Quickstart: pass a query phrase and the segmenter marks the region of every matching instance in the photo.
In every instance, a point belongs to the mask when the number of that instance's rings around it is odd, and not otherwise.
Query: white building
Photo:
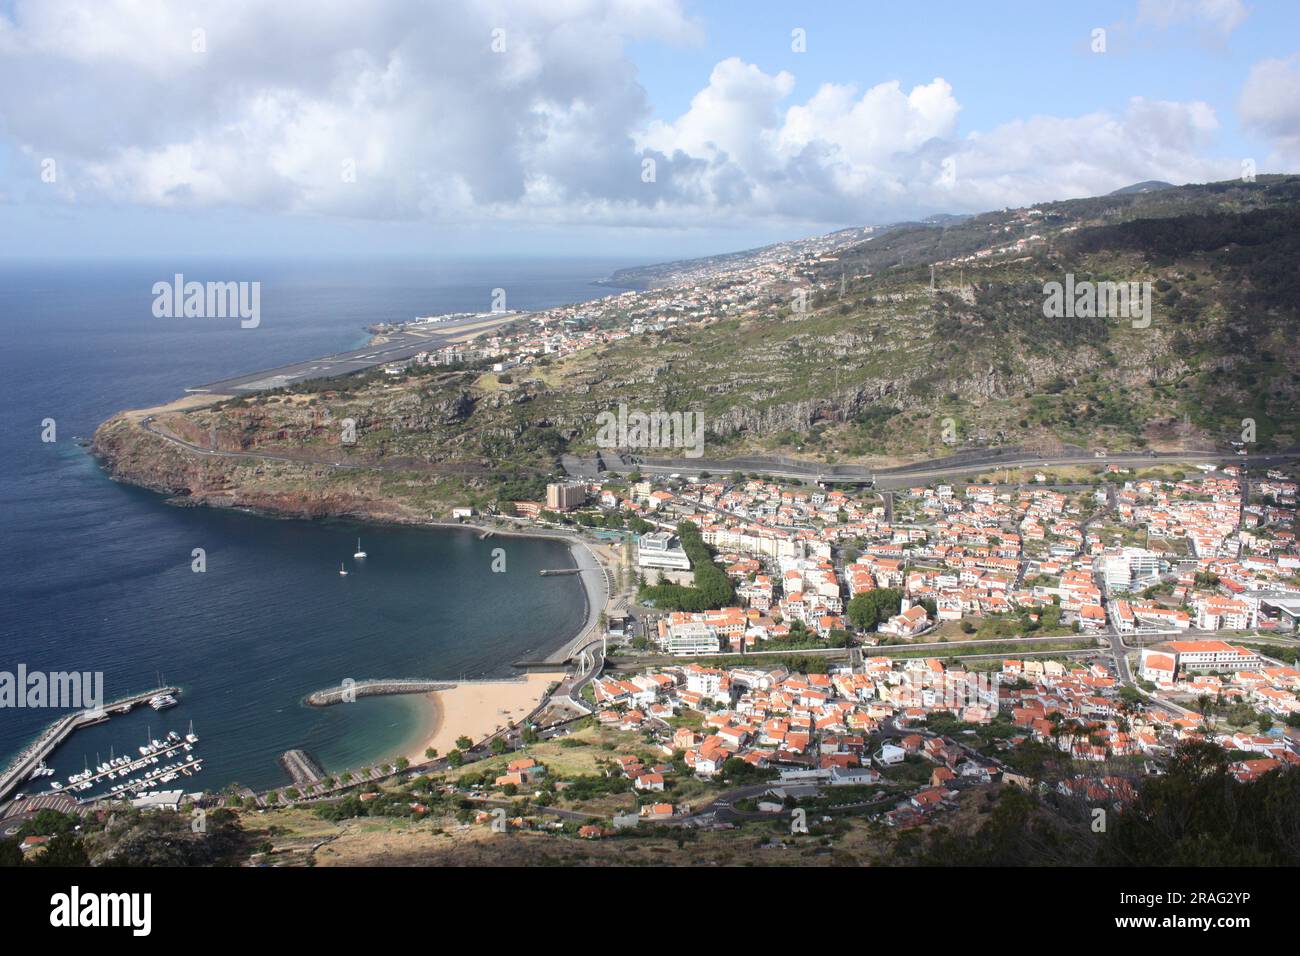
[[[1158,583],[1161,571],[1161,557],[1158,553],[1136,548],[1124,548],[1120,553],[1107,555],[1103,560],[1102,567],[1105,582],[1109,591],[1122,591],[1139,590]]]
[[[1256,626],[1258,605],[1252,606],[1246,602],[1222,597],[1216,595],[1199,599],[1195,604],[1197,628],[1208,630],[1245,630]]]
[[[638,542],[638,564],[640,568],[669,570],[691,570],[691,564],[689,558],[675,537],[669,532],[656,532],[642,535]]]
[[[700,622],[673,623],[669,628],[666,643],[666,650],[673,655],[683,656],[696,655],[704,653],[716,653],[719,649],[718,631],[713,626]]]
[[[1237,671],[1258,668],[1263,663],[1259,654],[1250,648],[1234,646],[1222,641],[1209,640],[1205,641],[1174,641],[1143,649],[1142,656],[1143,660],[1142,669],[1147,670],[1147,660],[1150,655],[1170,655],[1174,658],[1176,671],[1201,670]]]
[[[720,693],[721,689],[723,673],[719,670],[692,664],[685,667],[686,686],[689,691],[709,697],[715,697]]]
[[[886,743],[874,754],[873,759],[879,764],[883,766],[890,766],[902,763],[906,756],[906,751],[902,748],[895,745]]]

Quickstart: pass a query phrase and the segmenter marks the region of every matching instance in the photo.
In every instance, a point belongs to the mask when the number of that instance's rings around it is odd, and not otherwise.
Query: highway
[[[1278,453],[1242,456],[1213,451],[1187,451],[1107,454],[1103,456],[1081,451],[1055,456],[1029,454],[1018,448],[990,449],[973,452],[961,452],[948,457],[900,467],[875,469],[862,465],[833,465],[772,458],[741,458],[725,460],[603,457],[608,471],[623,474],[637,472],[649,475],[697,475],[703,471],[724,476],[737,471],[787,479],[814,480],[823,483],[861,484],[871,483],[878,489],[898,489],[935,479],[973,475],[992,470],[1116,464],[1125,467],[1147,467],[1166,463],[1219,465],[1233,463],[1267,467],[1286,463],[1300,458],[1300,447],[1294,446]]]

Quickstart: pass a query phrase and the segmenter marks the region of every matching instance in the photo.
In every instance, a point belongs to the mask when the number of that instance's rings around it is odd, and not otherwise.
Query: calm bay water
[[[74,263],[56,266],[0,265],[0,381],[0,475],[6,495],[0,517],[0,669],[103,671],[109,699],[154,686],[159,674],[185,690],[179,706],[157,714],[148,707],[79,732],[54,756],[59,780],[110,751],[132,753],[147,737],[194,723],[206,769],[191,786],[218,787],[235,781],[260,788],[286,780],[275,759],[286,749],[305,746],[333,770],[395,755],[418,729],[419,710],[411,699],[371,697],[346,706],[312,710],[299,703],[306,693],[348,677],[419,676],[446,678],[508,675],[508,661],[553,648],[576,632],[585,613],[581,587],[573,577],[540,578],[537,569],[572,563],[562,544],[511,538],[507,574],[489,574],[491,543],[469,533],[271,519],[236,512],[170,507],[159,496],[110,481],[77,441],[118,409],[164,403],[189,385],[363,344],[366,323],[444,312],[486,309],[493,287],[507,288],[511,308],[537,308],[596,297],[603,293],[589,281],[629,263],[612,259],[443,263]],[[262,326],[240,330],[237,320],[153,318],[151,285],[179,271],[195,281],[254,280],[262,282]],[[57,715],[54,710],[0,709],[0,761],[6,761]],[[207,550],[207,572],[192,573],[190,553],[197,546]],[[58,442],[40,442],[41,422],[50,417],[57,422]],[[363,563],[350,560],[359,534],[370,557]],[[336,574],[343,559],[352,573]]]

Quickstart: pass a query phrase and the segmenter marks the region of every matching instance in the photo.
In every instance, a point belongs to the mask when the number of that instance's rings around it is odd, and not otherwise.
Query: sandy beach
[[[453,689],[422,694],[423,700],[433,713],[427,738],[415,743],[405,755],[412,763],[424,763],[426,748],[433,747],[441,757],[455,747],[455,740],[464,735],[477,742],[507,725],[507,721],[519,722],[536,708],[545,695],[547,688],[564,677],[562,670],[552,672],[527,674],[524,679],[459,684]]]

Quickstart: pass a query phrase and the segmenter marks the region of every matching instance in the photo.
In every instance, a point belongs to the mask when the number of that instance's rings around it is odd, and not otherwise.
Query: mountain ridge
[[[310,450],[346,456],[356,466],[341,474],[307,464],[249,462],[188,454],[116,416],[96,432],[95,449],[118,477],[196,500],[317,513],[423,515],[452,503],[537,498],[547,475],[560,474],[559,457],[595,452],[598,415],[615,406],[700,414],[708,459],[784,455],[816,463],[902,464],[969,448],[1015,444],[1049,452],[1066,445],[1134,452],[1232,447],[1250,420],[1259,450],[1288,447],[1300,439],[1295,335],[1300,299],[1300,177],[1260,177],[1256,183],[1227,182],[1067,201],[986,213],[951,224],[902,226],[830,249],[809,247],[782,264],[753,265],[744,285],[732,271],[715,283],[725,307],[697,303],[689,318],[633,317],[645,330],[557,359],[535,353],[511,375],[478,367],[367,373],[161,415],[156,426],[192,442],[294,458]],[[1080,282],[1149,282],[1150,326],[1088,315],[1066,320],[1044,315],[1046,284],[1069,277]],[[347,417],[357,421],[358,445],[339,450],[335,423]],[[663,292],[665,302],[705,295],[691,288]]]

